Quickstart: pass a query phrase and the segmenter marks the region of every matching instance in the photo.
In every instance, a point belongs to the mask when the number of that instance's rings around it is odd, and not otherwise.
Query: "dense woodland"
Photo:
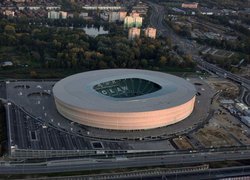
[[[171,52],[171,43],[166,39],[161,39],[155,40],[143,37],[140,38],[133,41],[128,40],[127,36],[127,32],[123,33],[119,32],[119,29],[113,30],[112,24],[109,28],[111,32],[109,35],[98,36],[95,38],[86,35],[84,31],[80,29],[61,28],[53,26],[49,27],[42,26],[38,23],[31,23],[27,21],[16,21],[0,20],[0,61],[13,61],[15,65],[23,65],[25,64],[31,67],[53,68],[74,69],[84,69],[89,70],[107,68],[142,68],[147,69],[162,70],[168,67],[177,68],[187,68],[192,69],[194,65],[190,57],[178,58]],[[59,24],[55,20],[54,24]],[[114,30],[118,33],[113,33]]]

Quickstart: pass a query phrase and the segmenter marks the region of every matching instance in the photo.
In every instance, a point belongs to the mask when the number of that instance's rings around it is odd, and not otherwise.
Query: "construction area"
[[[228,103],[226,106],[233,107],[234,99],[237,103],[237,98],[239,98],[240,94],[240,89],[238,85],[228,80],[222,79],[215,76],[213,77],[205,78],[206,83],[216,92],[211,102],[211,109],[215,109],[213,115],[208,121],[204,123],[203,127],[189,134],[180,136],[178,138],[174,138],[173,141],[177,148],[183,150],[201,148],[213,148],[242,146],[246,146],[250,145],[250,134],[249,127],[240,120],[239,113],[233,114],[227,109],[225,107],[221,102]],[[232,100],[224,100],[229,98]],[[234,104],[240,104],[236,103]]]

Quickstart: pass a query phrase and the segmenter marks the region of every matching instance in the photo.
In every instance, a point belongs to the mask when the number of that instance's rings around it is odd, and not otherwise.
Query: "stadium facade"
[[[196,89],[191,83],[181,78],[169,74],[145,70],[125,69],[110,69],[106,70],[99,70],[76,74],[63,79],[55,84],[53,91],[55,102],[58,112],[65,117],[77,123],[97,128],[117,130],[142,130],[156,128],[176,123],[188,117],[192,112],[194,108]]]

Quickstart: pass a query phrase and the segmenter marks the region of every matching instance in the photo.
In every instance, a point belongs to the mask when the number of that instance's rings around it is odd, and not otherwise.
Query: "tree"
[[[159,62],[159,66],[162,67],[166,65],[167,59],[165,56],[161,56]]]
[[[37,78],[38,76],[36,71],[32,70],[31,72],[30,70],[30,76],[33,78]]]
[[[166,41],[167,47],[168,45],[171,49],[172,45],[172,40],[169,36],[168,38],[167,36]]]
[[[98,64],[98,66],[100,69],[104,69],[108,67],[106,62],[105,62],[101,60]]]
[[[11,25],[6,25],[4,28],[4,32],[8,34],[15,34],[15,27]]]

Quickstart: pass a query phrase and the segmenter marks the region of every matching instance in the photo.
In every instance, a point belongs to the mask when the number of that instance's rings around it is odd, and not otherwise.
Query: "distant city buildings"
[[[134,40],[132,39],[138,38],[140,37],[141,29],[136,27],[133,27],[129,29],[128,34],[128,39],[130,40]],[[154,39],[156,38],[156,29],[154,28],[149,27],[145,29],[144,34],[145,32],[145,37],[151,38]]]
[[[111,13],[110,11],[108,16],[110,16],[108,18],[109,22],[115,22],[119,20],[119,12],[115,12],[111,11]]]
[[[130,16],[126,16],[124,20],[124,27],[128,28],[133,27],[141,27],[142,25],[142,17],[139,16],[139,13],[131,13]]]
[[[134,12],[138,13],[143,16],[147,16],[146,15],[148,11],[148,5],[144,3],[141,2],[136,5],[132,7],[132,12]]]
[[[109,22],[111,22],[122,21],[120,22],[124,21],[125,18],[127,14],[127,12],[123,11],[117,11],[119,12],[112,11],[110,12],[109,13]]]
[[[62,18],[63,19],[67,19],[67,17],[68,13],[63,11],[59,11],[61,19]],[[73,15],[73,14],[72,13],[72,15]]]
[[[132,40],[136,38],[140,37],[140,31],[142,31],[138,28],[134,27],[129,29],[129,32],[128,36],[129,40]]]
[[[9,61],[5,61],[5,62],[0,63],[0,67],[6,67],[13,66],[13,62]]]
[[[134,26],[134,18],[130,16],[126,16],[124,20],[124,27],[129,27],[127,28],[132,27]]]
[[[74,14],[72,13],[67,13],[67,15],[65,19],[68,18],[74,18]]]
[[[156,37],[156,29],[154,28],[146,28],[145,31],[145,37],[147,37],[155,39]]]
[[[60,13],[56,11],[49,11],[48,14],[48,18],[51,19],[59,19],[60,17]]]
[[[14,2],[19,3],[23,3],[27,0],[11,0]]]
[[[194,3],[182,3],[181,7],[184,8],[197,9],[198,7],[198,3],[192,2]]]
[[[83,12],[79,14],[80,19],[81,18],[88,17],[88,13],[87,12]]]
[[[3,14],[10,17],[14,17],[15,16],[15,12],[11,10],[6,10],[2,12],[4,13]]]
[[[122,21],[120,22],[124,21],[125,17],[127,16],[127,12],[125,11],[120,11],[119,14],[119,21]]]
[[[110,20],[109,19],[109,14],[107,12],[104,12],[100,13],[100,18],[106,21]]]
[[[61,8],[61,6],[48,6],[47,5],[46,10],[60,10]]]
[[[130,16],[134,18],[139,17],[140,17],[140,14],[136,12],[132,12],[131,14],[130,12]]]
[[[81,7],[86,10],[119,10],[123,7],[119,6],[86,6],[88,5]]]
[[[67,17],[67,14],[69,13],[62,11],[58,11],[60,12],[54,11],[49,11],[48,14],[48,18],[51,19],[61,19],[59,18],[64,19],[68,18]]]
[[[137,27],[141,27],[142,25],[142,17],[135,17],[134,20],[134,26]]]

